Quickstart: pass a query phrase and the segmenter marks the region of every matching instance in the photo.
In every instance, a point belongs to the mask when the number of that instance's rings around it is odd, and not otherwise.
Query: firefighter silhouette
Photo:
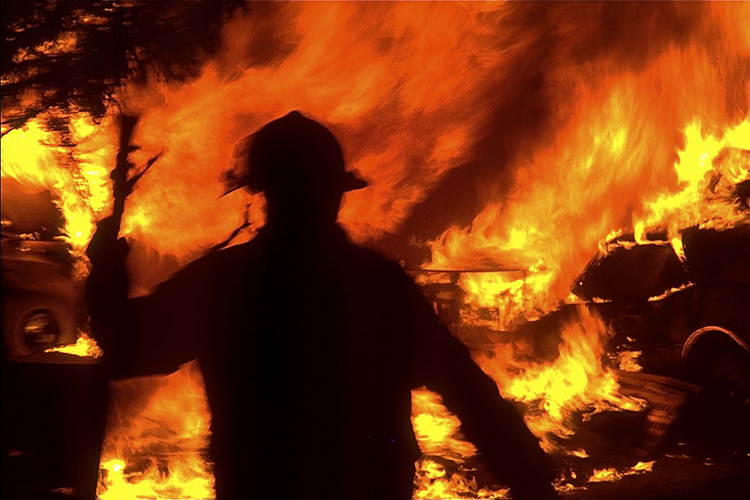
[[[411,390],[423,386],[442,394],[445,405],[461,419],[463,434],[476,445],[494,475],[510,485],[514,498],[542,499],[555,497],[546,457],[514,408],[500,397],[495,384],[472,360],[466,348],[441,323],[410,277],[397,265],[374,252],[352,244],[336,221],[343,193],[368,185],[345,168],[341,146],[326,127],[294,111],[268,124],[244,142],[238,166],[223,179],[230,191],[239,187],[266,192],[267,223],[253,240],[202,257],[162,284],[149,296],[127,300],[126,248],[122,240],[95,236],[88,251],[93,264],[87,290],[92,326],[102,338],[115,377],[169,372],[197,357],[203,373],[212,416],[210,457],[215,464],[216,495],[220,499],[257,498],[410,499],[416,462],[420,453],[410,422]],[[99,231],[106,233],[106,220]]]

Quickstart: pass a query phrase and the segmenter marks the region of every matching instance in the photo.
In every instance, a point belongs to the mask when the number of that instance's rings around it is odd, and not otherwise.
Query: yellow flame
[[[705,134],[699,121],[691,124],[685,129],[685,147],[678,155],[678,160],[674,166],[679,182],[679,189],[675,192],[660,194],[654,198],[644,201],[642,213],[638,214],[634,224],[642,230],[663,227],[668,228],[668,237],[678,256],[684,257],[679,230],[693,225],[721,229],[748,222],[748,214],[736,204],[737,195],[732,191],[735,185],[750,178],[750,121],[744,118],[741,122],[717,135]]]
[[[638,362],[638,358],[642,355],[642,351],[623,351],[618,354],[617,358],[618,364],[618,368],[621,370],[631,372],[640,372],[643,368]]]
[[[417,473],[415,479],[415,491],[412,498],[419,499],[443,499],[461,498],[484,499],[500,499],[509,498],[509,488],[490,489],[486,488],[479,488],[476,479],[468,477],[460,470],[449,474],[444,465],[428,458],[424,458],[417,462]]]
[[[620,473],[614,468],[606,468],[602,469],[595,469],[592,474],[589,478],[589,482],[612,482],[619,481],[622,477]]]
[[[619,471],[615,468],[594,469],[592,474],[589,478],[589,482],[615,482],[620,480],[625,476],[642,474],[648,472],[652,472],[655,461],[644,462],[640,461],[628,469]]]
[[[135,475],[126,473],[126,464],[123,460],[114,459],[103,462],[100,467],[102,472],[102,484],[106,485],[107,490],[97,494],[100,500],[118,500],[144,498],[153,499],[208,499],[214,497],[213,488],[213,479],[207,474],[196,475],[195,470],[201,470],[204,466],[202,457],[193,455],[184,457],[179,460],[172,460],[169,466],[169,473],[165,475],[157,466],[153,466],[143,473]]]
[[[177,372],[166,376],[144,377],[112,383],[113,404],[110,414],[110,425],[103,446],[97,495],[101,500],[112,500],[138,498],[177,499],[214,498],[214,480],[206,454],[208,445],[211,416],[208,407],[203,380],[196,361],[182,366]],[[169,453],[154,453],[155,449],[169,450]]]
[[[561,333],[562,341],[557,359],[550,363],[538,364],[526,361],[515,361],[507,348],[497,350],[494,358],[478,358],[479,365],[497,381],[501,394],[509,398],[527,403],[532,409],[525,414],[526,425],[542,440],[542,447],[547,451],[561,451],[559,445],[549,439],[549,434],[561,437],[571,436],[574,432],[570,419],[574,412],[591,409],[595,412],[607,410],[622,410],[641,411],[645,402],[620,395],[619,386],[613,373],[602,365],[603,346],[602,341],[608,337],[603,322],[584,307],[578,307],[578,318],[566,326]]]
[[[27,122],[23,127],[12,130],[2,137],[2,177],[11,177],[27,188],[39,190],[48,190],[62,213],[65,221],[64,233],[76,256],[80,257],[94,233],[96,219],[106,214],[110,207],[111,194],[108,173],[114,161],[114,131],[109,118],[97,127],[89,115],[82,114],[70,118],[70,133],[75,145],[70,147],[58,146],[63,142],[57,133],[46,130],[43,126],[43,116]]]
[[[45,352],[59,352],[84,357],[100,358],[104,354],[102,350],[94,339],[90,337],[85,333],[79,331],[79,335],[75,343],[67,345],[54,347],[46,350]]]
[[[595,413],[607,410],[622,410],[639,411],[645,408],[645,401],[620,395],[618,391],[619,387],[612,372],[602,366],[603,342],[608,336],[602,322],[585,308],[581,307],[577,318],[563,329],[559,356],[552,362],[540,364],[514,359],[510,348],[497,348],[492,358],[478,357],[477,361],[486,373],[494,378],[502,395],[507,398],[526,403],[529,407],[524,416],[527,425],[538,438],[546,451],[583,458],[590,456],[584,449],[566,449],[563,441],[553,440],[551,436],[563,438],[573,435],[576,429],[575,412]],[[443,406],[440,396],[425,389],[412,392],[412,422],[421,450],[425,455],[447,457],[459,465],[476,453],[476,448],[461,437],[460,420]],[[448,474],[444,466],[427,458],[417,463],[416,498],[454,498],[464,495],[478,495],[476,484],[459,470]],[[569,491],[572,486],[563,481],[556,485],[557,491]],[[478,490],[503,498],[507,491]],[[601,471],[597,477],[604,477]]]
[[[460,420],[443,406],[441,396],[423,387],[422,389],[412,391],[412,420],[413,428],[422,452],[429,455],[452,456],[460,460],[473,456],[476,452],[476,448],[470,443],[462,439],[458,435]]]
[[[631,472],[634,473],[647,472],[651,472],[655,463],[655,459],[654,461],[644,462],[640,461],[635,465],[631,468]]]

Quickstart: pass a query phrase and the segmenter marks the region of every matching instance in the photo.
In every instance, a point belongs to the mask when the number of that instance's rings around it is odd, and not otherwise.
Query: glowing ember
[[[647,301],[653,302],[661,300],[668,297],[677,292],[690,288],[695,285],[692,283],[687,283],[678,287],[674,287],[657,296],[651,297]]]

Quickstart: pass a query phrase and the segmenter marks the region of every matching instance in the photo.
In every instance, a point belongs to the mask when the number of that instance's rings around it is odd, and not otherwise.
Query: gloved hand
[[[120,222],[113,217],[108,217],[98,223],[97,230],[87,248],[86,253],[92,265],[96,268],[103,269],[103,268],[116,269],[124,265],[129,252],[129,247],[127,241],[123,238],[118,237]]]

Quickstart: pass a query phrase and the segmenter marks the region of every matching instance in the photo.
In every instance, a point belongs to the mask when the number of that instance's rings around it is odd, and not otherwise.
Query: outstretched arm
[[[514,499],[545,499],[556,498],[556,492],[551,485],[553,475],[546,456],[514,407],[501,397],[495,383],[474,363],[466,347],[441,324],[428,302],[421,294],[415,285],[411,284],[411,305],[417,316],[415,327],[417,343],[415,350],[418,359],[415,385],[424,385],[442,395],[445,406],[460,418],[462,432],[479,450],[496,476],[510,485]]]

